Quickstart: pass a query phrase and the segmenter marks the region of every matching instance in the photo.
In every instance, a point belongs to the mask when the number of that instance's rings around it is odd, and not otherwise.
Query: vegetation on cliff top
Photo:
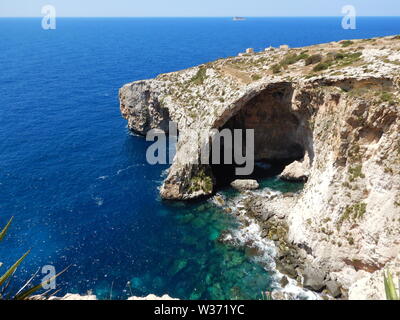
[[[204,82],[206,78],[206,68],[203,66],[201,66],[194,77],[190,80],[193,83],[197,85],[202,85]]]

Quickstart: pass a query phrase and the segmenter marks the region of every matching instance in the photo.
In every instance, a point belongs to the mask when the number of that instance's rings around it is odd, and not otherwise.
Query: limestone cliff
[[[271,199],[268,205],[278,213],[285,215],[289,226],[289,240],[307,249],[310,259],[348,289],[359,279],[379,270],[400,255],[400,114],[399,110],[400,36],[337,42],[296,49],[267,49],[263,52],[243,54],[174,73],[160,75],[155,79],[135,82],[125,85],[120,91],[121,113],[128,121],[129,128],[143,135],[153,128],[167,129],[170,119],[178,124],[179,136],[176,156],[161,190],[162,197],[169,199],[191,199],[212,194],[217,181],[217,168],[210,165],[199,165],[200,149],[212,139],[211,129],[232,128],[255,129],[255,160],[282,160],[298,161],[283,171],[283,178],[299,178],[307,181],[303,192],[289,202],[282,198]]]

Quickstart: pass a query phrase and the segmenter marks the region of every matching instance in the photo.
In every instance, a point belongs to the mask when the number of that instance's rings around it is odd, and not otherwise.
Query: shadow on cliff
[[[292,84],[287,82],[272,84],[258,92],[246,101],[240,101],[231,116],[227,118],[223,124],[218,126],[220,130],[227,129],[233,130],[238,129],[254,129],[254,153],[255,163],[254,172],[248,176],[236,176],[235,169],[239,166],[235,163],[231,165],[211,165],[212,171],[215,178],[217,189],[229,185],[234,179],[254,179],[259,180],[279,175],[287,165],[295,161],[301,161],[307,152],[312,162],[314,156],[312,134],[308,124],[309,115],[294,110],[292,104],[294,90]],[[242,134],[243,146],[242,154],[246,155],[246,136]],[[221,138],[220,157],[224,160],[224,142]]]

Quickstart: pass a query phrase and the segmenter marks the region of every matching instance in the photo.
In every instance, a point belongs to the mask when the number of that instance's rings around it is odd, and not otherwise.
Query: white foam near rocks
[[[275,243],[271,240],[262,237],[262,231],[260,226],[254,219],[247,217],[244,208],[240,203],[247,195],[241,195],[230,200],[228,204],[232,211],[232,213],[238,217],[241,224],[239,228],[232,230],[224,236],[223,240],[239,247],[248,247],[256,249],[257,254],[252,258],[258,263],[264,267],[271,275],[273,283],[273,297],[288,300],[320,300],[321,298],[318,294],[298,286],[296,281],[287,277],[288,283],[283,289],[280,284],[284,275],[279,272],[276,268],[275,258],[277,253]],[[253,192],[267,197],[273,197],[282,193],[267,188]]]

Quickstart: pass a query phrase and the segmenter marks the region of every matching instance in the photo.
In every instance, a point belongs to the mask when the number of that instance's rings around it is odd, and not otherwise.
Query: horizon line
[[[296,16],[291,16],[57,16],[57,18],[145,18],[188,18],[227,18],[242,17],[247,19],[256,18],[342,18],[342,15],[323,15],[317,16],[319,15],[305,16]],[[400,15],[378,15],[374,16],[368,15],[359,15],[356,17],[377,18],[375,17],[384,18],[389,18],[400,17]],[[0,20],[2,18],[44,18],[41,14],[40,16],[0,16]]]

